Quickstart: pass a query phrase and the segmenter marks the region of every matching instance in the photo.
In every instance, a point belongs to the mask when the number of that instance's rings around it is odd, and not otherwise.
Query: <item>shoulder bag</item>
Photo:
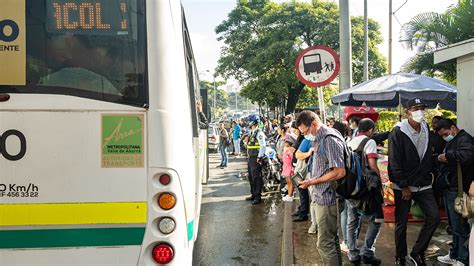
[[[457,165],[458,187],[458,192],[457,197],[455,200],[454,208],[456,212],[462,215],[462,217],[463,217],[467,219],[474,218],[474,198],[473,198],[463,191],[463,186],[462,171],[460,163],[458,161]]]

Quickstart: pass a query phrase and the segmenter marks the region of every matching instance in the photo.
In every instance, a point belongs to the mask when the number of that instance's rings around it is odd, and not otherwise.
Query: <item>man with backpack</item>
[[[434,178],[432,171],[432,150],[429,146],[429,130],[424,118],[424,110],[427,105],[419,98],[409,99],[405,112],[408,118],[397,123],[390,134],[388,147],[389,153],[389,159],[388,170],[389,178],[392,183],[395,196],[395,218],[396,228],[395,233],[396,255],[396,265],[406,265],[407,247],[406,234],[408,219],[408,214],[412,204],[412,199],[420,206],[424,214],[424,223],[417,240],[409,256],[410,261],[415,265],[426,265],[424,254],[435,231],[440,221],[439,216],[438,206],[435,199],[432,187],[432,182]]]
[[[348,257],[351,263],[357,265],[361,265],[361,259],[364,264],[377,265],[381,265],[381,260],[374,255],[373,246],[380,231],[381,223],[376,217],[377,210],[380,214],[383,200],[382,191],[382,186],[380,178],[380,173],[377,164],[377,149],[376,142],[372,138],[375,128],[375,123],[369,118],[363,118],[358,125],[358,134],[347,144],[351,149],[359,154],[362,171],[362,177],[369,178],[363,175],[366,167],[375,173],[374,180],[374,191],[364,193],[369,197],[365,197],[358,199],[350,199],[346,200],[348,216],[348,246],[349,250]],[[358,233],[360,230],[362,217],[368,220],[369,224],[367,229],[363,247],[360,250],[357,246]],[[364,200],[375,199],[375,205],[363,210],[364,215],[362,216],[360,207]],[[367,186],[367,178],[362,186]]]
[[[343,138],[337,130],[327,127],[315,113],[310,111],[303,111],[297,116],[296,124],[299,129],[305,138],[314,142],[313,167],[311,173],[311,178],[300,182],[300,187],[305,189],[310,186],[314,186],[311,192],[311,201],[315,203],[316,213],[316,220],[318,228],[318,234],[317,247],[325,265],[342,265],[342,256],[339,244],[337,220],[338,212],[336,202],[336,192],[332,182],[344,177],[346,173],[345,166],[344,153],[346,145]],[[325,142],[321,147],[323,153],[318,150],[320,142]]]

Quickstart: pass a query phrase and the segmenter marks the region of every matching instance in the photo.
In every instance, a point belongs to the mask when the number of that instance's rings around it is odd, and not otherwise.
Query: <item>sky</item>
[[[217,37],[214,30],[221,22],[227,18],[227,14],[236,6],[236,0],[182,0],[191,37],[192,45],[201,79],[211,80],[213,73],[220,55],[220,48],[223,44],[217,41]],[[433,12],[442,13],[449,7],[457,3],[457,0],[393,0],[393,12],[402,6],[395,14],[392,21],[392,44],[393,48],[392,53],[393,57],[392,68],[392,72],[395,73],[399,71],[401,66],[411,57],[416,53],[407,50],[398,42],[401,25],[407,22],[413,17],[418,14],[426,12]],[[381,26],[381,31],[384,41],[378,48],[383,55],[388,58],[388,38],[389,0],[368,0],[368,17],[378,22]],[[364,6],[364,0],[349,0],[351,16],[363,16]],[[275,0],[275,2],[287,2],[284,0]],[[235,88],[237,85],[230,85]]]

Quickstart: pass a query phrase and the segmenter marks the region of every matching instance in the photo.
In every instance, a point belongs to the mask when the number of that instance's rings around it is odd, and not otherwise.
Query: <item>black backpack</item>
[[[344,144],[344,158],[346,174],[344,177],[336,181],[337,185],[336,188],[336,192],[345,199],[361,199],[368,193],[367,186],[363,177],[365,171],[367,166],[363,157],[363,150],[366,144],[370,139],[366,138],[360,143],[357,149],[353,151],[338,135],[328,134],[322,138],[319,144],[319,153],[324,159],[327,165],[329,161],[324,151],[324,141],[328,136],[332,136],[337,138],[341,140]]]

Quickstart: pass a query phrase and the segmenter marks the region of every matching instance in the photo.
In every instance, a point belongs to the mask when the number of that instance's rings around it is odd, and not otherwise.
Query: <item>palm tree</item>
[[[459,0],[458,4],[451,7],[444,13],[440,14],[432,12],[419,14],[411,19],[410,21],[402,26],[400,37],[400,42],[408,49],[417,51],[418,53],[404,64],[402,71],[411,72],[433,76],[438,74],[447,81],[452,83],[456,83],[456,68],[455,63],[447,64],[433,64],[433,54],[434,50],[447,45],[463,41],[474,37],[474,0]]]

